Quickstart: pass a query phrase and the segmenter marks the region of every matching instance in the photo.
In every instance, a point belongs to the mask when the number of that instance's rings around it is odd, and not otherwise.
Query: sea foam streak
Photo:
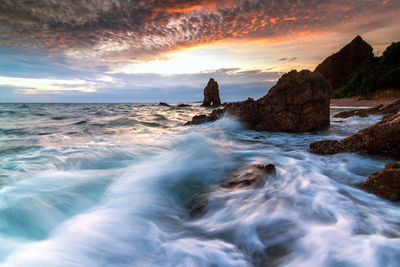
[[[1,176],[0,203],[0,261],[7,266],[194,266],[310,265],[395,266],[400,260],[400,212],[398,204],[383,200],[358,188],[356,184],[366,179],[368,175],[384,166],[386,160],[355,154],[321,156],[310,154],[307,150],[308,143],[328,137],[341,138],[377,121],[380,117],[333,120],[331,129],[318,135],[255,132],[247,130],[232,118],[225,118],[214,123],[191,127],[182,127],[183,122],[204,109],[196,105],[182,109],[162,107],[150,104],[70,105],[11,105],[0,105]],[[229,177],[232,173],[252,164],[265,162],[277,165],[277,175],[269,178],[264,187],[230,190],[214,187],[206,193],[209,202],[203,215],[190,218],[185,206],[196,193]]]

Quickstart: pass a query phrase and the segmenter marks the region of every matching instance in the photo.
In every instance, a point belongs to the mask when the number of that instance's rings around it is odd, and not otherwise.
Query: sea
[[[383,168],[389,159],[352,153],[324,156],[311,154],[308,149],[310,142],[327,139],[341,139],[379,121],[380,115],[363,118],[331,119],[330,129],[321,132],[297,134],[263,132],[249,130],[236,119],[228,116],[214,122],[196,126],[183,126],[193,115],[209,113],[213,110],[192,102],[188,107],[160,106],[156,103],[140,104],[0,104],[0,266],[250,266],[400,266],[400,204],[383,199],[364,190],[360,184],[373,173]],[[234,174],[256,164],[275,164],[277,174],[268,177],[263,186],[253,187],[224,188],[216,185],[229,179]],[[202,192],[206,192],[207,204],[203,211],[195,216],[190,214],[188,204]],[[347,108],[331,108],[331,115]]]

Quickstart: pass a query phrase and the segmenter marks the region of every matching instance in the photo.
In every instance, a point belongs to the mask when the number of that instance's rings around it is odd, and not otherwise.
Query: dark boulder
[[[219,118],[226,113],[230,115],[238,117],[245,123],[248,128],[256,130],[280,132],[309,132],[328,128],[330,124],[329,111],[331,89],[328,83],[321,74],[304,70],[299,72],[292,70],[280,78],[276,85],[272,87],[266,96],[255,101],[251,98],[245,101],[234,103],[229,103],[222,109],[216,110],[209,116],[202,117],[201,120],[206,121],[212,121]],[[195,116],[189,124],[197,124],[201,121],[199,117]]]
[[[191,106],[191,105],[183,103],[179,103],[177,106],[177,107],[182,108],[183,107],[187,107]]]
[[[161,102],[157,105],[162,106],[170,107],[170,105],[166,103],[162,102]]]
[[[362,63],[368,59],[373,58],[373,48],[359,36],[358,36],[338,52],[332,55],[327,58],[321,63],[316,67],[315,71],[321,73],[329,82],[333,90],[335,90],[345,85],[345,84],[355,70],[362,65]]]
[[[380,171],[373,174],[367,179],[366,184],[367,189],[373,193],[380,196],[393,201],[400,200],[400,162],[391,163],[386,165],[384,169]]]
[[[310,143],[310,152],[318,154],[332,154],[348,152],[362,152],[373,155],[378,155],[390,157],[397,159],[400,159],[400,110],[398,113],[386,116],[379,122],[356,133],[340,141],[334,140],[326,140]]]
[[[219,94],[219,87],[217,82],[212,78],[211,77],[207,85],[204,89],[204,99],[202,105],[203,106],[217,106],[221,105],[221,102]]]
[[[193,117],[191,121],[186,122],[184,125],[197,125],[218,120],[223,115],[224,111],[223,109],[216,109],[209,115],[197,115]]]
[[[259,164],[255,166],[262,171],[267,174],[276,174],[276,170],[275,165],[271,164]]]

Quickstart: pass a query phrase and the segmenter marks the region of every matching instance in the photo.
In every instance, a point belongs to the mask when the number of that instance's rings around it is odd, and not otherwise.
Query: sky
[[[373,46],[375,55],[380,55],[391,42],[400,41],[400,0],[227,0],[223,1],[213,0],[186,1],[180,0],[0,0],[0,102],[178,102],[201,101],[204,88],[211,76],[218,81],[222,102],[262,97],[282,74],[293,69],[314,69],[320,62],[359,35]]]

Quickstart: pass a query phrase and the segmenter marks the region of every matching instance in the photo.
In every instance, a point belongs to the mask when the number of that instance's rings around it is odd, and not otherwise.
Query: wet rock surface
[[[276,170],[274,164],[260,164],[249,166],[232,174],[232,176],[225,181],[217,185],[209,187],[195,195],[191,201],[186,206],[191,216],[195,216],[199,214],[206,208],[209,203],[207,196],[208,193],[219,189],[230,190],[249,188],[259,188],[263,187],[268,179],[272,175],[276,175]]]
[[[393,162],[395,163],[390,163],[386,165],[384,169],[380,171],[373,174],[367,179],[366,184],[367,189],[373,193],[387,199],[391,200],[396,201],[400,200],[400,162]]]
[[[240,118],[246,125],[250,129],[265,131],[282,132],[307,132],[325,129],[330,125],[329,109],[331,89],[327,81],[321,74],[305,70],[299,72],[292,70],[280,78],[276,85],[272,87],[266,96],[257,100],[249,98],[245,101],[227,104],[223,109],[215,110],[208,116],[202,115],[194,117],[192,121],[186,124],[199,124],[205,122],[214,121],[227,114]]]
[[[363,152],[372,155],[377,155],[400,159],[400,111],[395,114],[386,116],[379,122],[356,133],[342,140],[326,140],[314,142],[310,144],[310,151],[313,153],[325,155],[326,154],[332,154],[348,152]]]

